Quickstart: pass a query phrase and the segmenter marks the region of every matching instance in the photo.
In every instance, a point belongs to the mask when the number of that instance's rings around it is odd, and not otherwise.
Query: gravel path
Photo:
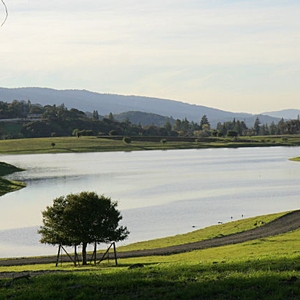
[[[300,209],[287,214],[271,222],[256,228],[246,231],[230,235],[197,242],[161,248],[146,250],[141,250],[126,252],[118,252],[118,258],[125,258],[159,255],[168,255],[186,252],[194,250],[202,249],[240,243],[251,240],[273,236],[295,230],[300,228]],[[56,263],[56,256],[48,256],[50,257],[32,258],[28,257],[2,260],[0,260],[0,266],[28,265],[29,264]],[[67,257],[63,261],[70,261]]]

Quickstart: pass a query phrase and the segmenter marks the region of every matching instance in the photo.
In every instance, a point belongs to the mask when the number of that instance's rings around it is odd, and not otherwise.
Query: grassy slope
[[[176,245],[184,244],[213,238],[232,234],[252,229],[258,226],[254,224],[260,224],[260,222],[268,223],[281,216],[287,213],[280,213],[272,214],[239,220],[227,223],[220,225],[209,226],[209,227],[193,231],[189,233],[148,241],[136,243],[121,247],[118,248],[119,251],[126,251],[137,250],[150,249],[161,248]]]
[[[0,196],[1,196],[7,193],[12,192],[13,192],[20,189],[25,187],[26,186],[25,183],[15,181],[11,181],[1,178],[0,179]]]
[[[296,158],[292,158],[289,160],[299,162],[300,161],[300,157],[294,157]]]
[[[14,173],[15,172],[21,171],[23,170],[12,165],[8,164],[4,162],[0,162],[0,176],[2,176]]]
[[[22,188],[25,187],[25,184],[21,182],[14,181],[10,181],[0,177],[0,196],[10,192],[12,192]],[[8,164],[4,162],[0,162],[0,176],[2,176],[14,173],[15,172],[22,171],[22,170],[14,166]]]
[[[119,260],[119,266],[113,266],[112,262],[104,262],[96,266],[81,267],[75,270],[70,264],[65,264],[57,268],[52,265],[38,266],[0,267],[0,272],[6,271],[45,270],[64,270],[70,272],[59,274],[47,274],[34,277],[30,280],[22,279],[7,288],[1,287],[11,280],[5,279],[0,280],[0,300],[9,297],[15,299],[300,299],[300,229],[286,234],[239,244],[196,251],[168,256],[160,256],[125,259]],[[229,234],[253,227],[253,222],[257,220],[268,222],[283,214],[276,214],[241,220],[198,230],[199,236],[206,238],[216,236],[220,233]],[[136,263],[142,263],[145,267],[137,269],[129,270],[128,266]],[[176,237],[183,240],[192,238],[196,232]],[[161,239],[159,243],[169,245],[172,238],[168,238],[166,243]],[[158,241],[148,241],[149,247],[154,247],[151,243],[155,245]]]

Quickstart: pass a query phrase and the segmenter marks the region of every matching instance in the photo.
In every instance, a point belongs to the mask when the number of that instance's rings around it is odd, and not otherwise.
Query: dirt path
[[[287,214],[271,222],[251,230],[246,231],[222,237],[191,243],[161,248],[146,250],[141,250],[126,252],[118,252],[118,258],[124,258],[148,256],[159,255],[168,255],[186,252],[199,249],[203,249],[239,243],[251,240],[282,234],[300,228],[300,209]],[[57,261],[55,255],[50,257],[32,258],[28,257],[24,258],[9,259],[5,260],[0,260],[0,266],[26,265],[31,264],[54,263]],[[68,257],[63,260],[69,261]]]
[[[118,257],[134,257],[156,255],[167,255],[186,252],[190,251],[233,244],[241,243],[247,241],[276,235],[285,233],[300,228],[300,209],[287,214],[271,222],[259,227],[246,231],[230,235],[197,242],[168,247],[164,248],[160,248],[151,250],[143,250],[121,253],[123,252],[118,253]]]

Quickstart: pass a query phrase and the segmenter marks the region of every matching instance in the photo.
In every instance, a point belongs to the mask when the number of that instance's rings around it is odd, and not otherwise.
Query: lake
[[[41,211],[52,204],[53,199],[60,196],[83,191],[94,191],[118,201],[118,207],[123,217],[122,224],[126,225],[131,233],[128,239],[123,244],[184,233],[218,223],[264,214],[299,209],[300,181],[300,163],[288,161],[290,157],[300,156],[300,147],[268,147],[263,148],[214,149],[120,152],[56,154],[22,155],[1,155],[0,160],[17,166],[27,170],[8,176],[6,178],[27,182],[27,188],[0,197],[0,257],[16,257],[34,255],[56,254],[56,248],[40,244],[37,230],[42,223]]]

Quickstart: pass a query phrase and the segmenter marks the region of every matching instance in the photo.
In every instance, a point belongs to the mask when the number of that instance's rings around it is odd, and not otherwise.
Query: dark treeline
[[[300,123],[299,119],[286,121],[282,119],[276,125],[274,122],[270,124],[261,124],[258,117],[252,127],[247,127],[244,121],[234,120],[216,124],[216,128],[211,128],[207,115],[199,116],[199,123],[187,120],[186,118],[182,120],[167,119],[163,126],[150,125],[144,126],[132,124],[128,118],[122,122],[115,120],[112,113],[105,117],[100,117],[98,111],[87,113],[73,108],[69,110],[63,105],[50,105],[42,106],[38,104],[33,104],[29,101],[21,101],[15,100],[10,103],[0,101],[0,135],[2,139],[15,138],[48,137],[52,136],[111,135],[136,136],[191,136],[200,137],[217,136],[222,137],[229,136],[233,137],[251,135],[269,135],[300,134]]]

